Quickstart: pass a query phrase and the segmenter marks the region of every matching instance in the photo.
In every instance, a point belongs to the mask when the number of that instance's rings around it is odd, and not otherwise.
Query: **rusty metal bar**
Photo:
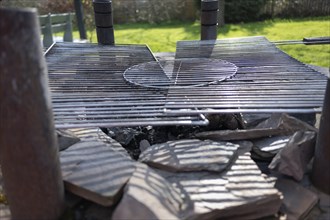
[[[40,40],[39,24],[36,10],[8,9],[0,9],[0,68],[1,72],[0,89],[0,162],[4,180],[5,190],[13,219],[57,219],[61,216],[64,205],[64,188],[59,164],[58,151],[50,103],[47,81],[47,71]]]
[[[95,16],[95,22],[97,34],[98,43],[104,45],[114,45],[115,43],[113,24],[112,3],[110,0],[93,0],[93,4]]]
[[[219,8],[218,7],[218,0],[202,0],[201,3],[201,40],[212,40],[217,39],[217,28],[218,24],[217,20]]]
[[[329,173],[330,167],[330,128],[330,79],[328,79],[326,93],[324,101],[323,109],[321,117],[320,126],[319,132],[316,145],[314,162],[312,172],[312,181],[315,186],[319,189],[323,191],[328,194],[330,194],[330,171]]]

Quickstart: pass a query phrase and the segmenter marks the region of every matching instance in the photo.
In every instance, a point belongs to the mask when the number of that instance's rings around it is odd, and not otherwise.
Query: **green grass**
[[[283,40],[300,40],[304,37],[326,36],[330,36],[330,16],[322,17],[299,19],[292,19],[288,20],[282,19],[268,20],[263,22],[259,22],[236,24],[229,24],[224,27],[219,29],[218,34],[218,39],[225,38],[252,36],[266,36],[270,41]],[[115,26],[115,34],[116,44],[148,44],[152,51],[157,52],[175,52],[176,42],[182,40],[198,40],[200,36],[200,27],[198,22],[188,23],[177,22],[169,24],[128,24]],[[298,45],[292,46],[281,46],[280,48],[297,59],[305,63],[327,67],[330,67],[330,45],[310,46]],[[97,42],[95,31],[91,37],[93,42]],[[78,37],[78,32],[74,34]]]

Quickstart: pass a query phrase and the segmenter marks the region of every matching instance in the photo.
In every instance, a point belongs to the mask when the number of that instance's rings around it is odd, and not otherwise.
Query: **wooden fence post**
[[[109,0],[93,0],[93,4],[95,16],[95,22],[97,34],[98,43],[100,44],[107,45],[114,45],[115,41],[114,36],[113,22],[112,7],[112,2]]]
[[[202,0],[201,3],[201,40],[212,40],[217,39],[217,30],[218,4],[218,0]]]
[[[323,108],[321,117],[319,133],[318,134],[313,165],[312,174],[312,181],[315,186],[319,189],[328,194],[330,194],[330,171],[329,173],[330,167],[330,79],[328,78],[327,86]]]
[[[64,205],[64,187],[59,164],[58,149],[53,122],[47,77],[47,68],[44,59],[40,39],[40,28],[36,10],[28,9],[0,9],[0,69],[1,73],[0,88],[0,161],[3,175],[5,191],[13,219],[57,219],[61,216]]]

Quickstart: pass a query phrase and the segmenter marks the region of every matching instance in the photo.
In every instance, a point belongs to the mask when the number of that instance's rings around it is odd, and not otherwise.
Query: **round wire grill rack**
[[[236,65],[225,60],[204,58],[182,58],[182,59],[155,61],[139,64],[131,67],[126,70],[123,75],[124,79],[131,84],[146,87],[160,89],[187,87],[194,87],[205,86],[218,83],[234,76],[238,69]]]

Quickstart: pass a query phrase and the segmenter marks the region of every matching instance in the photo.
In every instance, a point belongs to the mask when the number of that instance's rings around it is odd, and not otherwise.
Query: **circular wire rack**
[[[186,58],[182,59],[166,60],[148,62],[132,66],[125,71],[123,75],[124,79],[131,84],[149,88],[164,89],[185,87],[197,87],[206,86],[219,83],[233,77],[237,73],[238,67],[234,64],[221,59],[198,58]]]

